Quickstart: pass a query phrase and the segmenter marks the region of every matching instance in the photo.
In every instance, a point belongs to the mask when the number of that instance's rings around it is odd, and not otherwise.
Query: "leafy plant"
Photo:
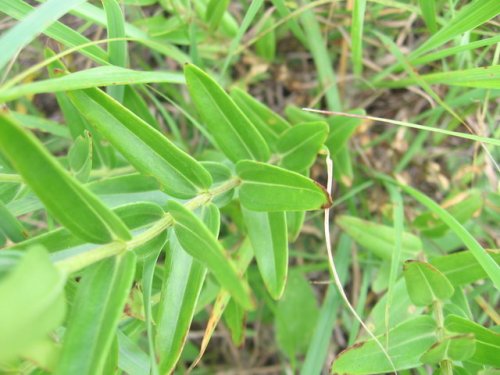
[[[493,31],[500,4],[493,0],[475,0],[466,4],[429,0],[414,2],[356,1],[346,7],[321,0],[300,5],[280,0],[243,2],[198,0],[46,1],[34,7],[23,0],[0,1],[5,30],[0,37],[0,279],[0,368],[3,374],[132,374],[205,373],[229,366],[240,369],[269,365],[276,372],[367,374],[435,370],[443,374],[487,374],[499,367],[498,292],[500,285],[500,254],[495,230],[499,220],[497,105],[499,94],[498,38]],[[392,120],[374,103],[385,94],[400,95],[402,87],[418,105],[409,105]],[[300,63],[288,63],[284,46],[292,40],[300,46],[309,75],[314,72],[314,85],[295,82]],[[263,103],[268,84],[283,85],[293,81],[282,93],[306,86],[305,101],[293,95],[278,103]],[[416,36],[404,40],[392,25],[417,21]],[[343,25],[340,33],[329,27],[336,23],[349,26],[351,43],[346,43]],[[352,88],[345,83],[350,58],[356,81]],[[367,61],[368,56],[383,65],[376,73],[366,71],[377,65]],[[341,46],[339,52],[326,48],[333,39]],[[463,167],[474,151],[474,165]],[[232,349],[208,344],[216,340]],[[330,232],[336,254],[331,255]]]

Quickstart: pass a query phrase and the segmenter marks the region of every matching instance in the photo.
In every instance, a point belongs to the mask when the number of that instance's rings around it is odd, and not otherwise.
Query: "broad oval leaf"
[[[155,177],[160,183],[163,190],[173,196],[180,198],[190,198],[194,196],[200,191],[208,189],[212,182],[211,176],[200,163],[181,150],[159,132],[111,97],[98,89],[89,89],[84,92],[71,92],[69,95],[73,103],[92,125],[142,173]]]
[[[337,218],[335,222],[354,240],[362,246],[369,250],[382,259],[391,259],[393,253],[394,253],[396,233],[393,227],[378,224],[352,216],[342,215]],[[415,257],[417,253],[421,251],[423,247],[420,239],[416,236],[408,232],[403,232],[402,236],[401,251],[402,257],[406,259]]]
[[[251,122],[237,106],[227,93],[210,77],[200,69],[191,64],[187,64],[184,70],[189,92],[200,115],[221,151],[232,161],[236,162],[243,159],[252,159],[262,161],[268,160],[270,155],[269,149],[265,141]]]
[[[247,309],[254,309],[254,303],[251,297],[249,286],[238,274],[234,264],[215,237],[199,218],[181,204],[174,201],[169,201],[167,205],[168,210],[174,219],[174,227],[175,233],[182,247],[186,252],[206,266],[213,274],[222,287],[227,290],[235,300]]]
[[[15,168],[44,204],[49,212],[63,225],[80,238],[93,243],[107,243],[116,238],[130,239],[130,234],[124,223],[93,194],[77,181],[57,162],[34,136],[26,131],[16,122],[5,114],[0,114],[0,147]]]
[[[421,365],[420,358],[436,340],[435,332],[436,325],[432,317],[426,316],[420,316],[404,322],[389,331],[388,345],[387,351],[392,360],[397,371],[413,368]],[[393,373],[393,368],[385,355],[373,339],[365,342],[358,343],[340,353],[333,363],[332,369],[332,373],[348,374],[357,375],[387,373]],[[385,343],[387,339],[385,335],[378,337],[380,342]]]
[[[60,375],[72,374],[91,375],[102,373],[116,334],[119,321],[123,311],[132,283],[135,272],[136,256],[132,251],[125,254],[106,259],[95,265],[84,274],[78,288],[77,294],[71,310],[63,340],[61,355],[56,368],[55,374]]]
[[[437,269],[428,263],[417,261],[407,261],[405,263],[403,272],[409,296],[413,303],[418,306],[425,306],[430,305],[435,301],[439,300],[443,301],[448,299],[454,294],[454,288],[446,277]]]
[[[23,255],[18,265],[0,280],[0,297],[2,304],[0,311],[0,362],[8,361],[30,349],[33,345],[46,338],[49,333],[60,325],[64,317],[66,310],[64,294],[65,277],[51,262],[47,253],[41,246],[32,248]]]
[[[169,244],[166,251],[165,266],[165,274],[163,280],[162,289],[157,318],[157,333],[155,338],[157,355],[160,360],[159,369],[162,374],[171,373],[180,357],[195,311],[197,303],[206,275],[206,267],[186,252],[182,247],[173,231],[169,235]],[[220,220],[220,214],[216,206],[212,204],[202,208],[202,218],[214,236],[218,235]]]
[[[261,276],[268,291],[275,300],[279,299],[283,293],[286,282],[288,267],[288,250],[287,229],[285,212],[258,212],[252,211],[242,208],[243,216],[247,230],[255,255]]]
[[[277,145],[277,149],[281,156],[281,160],[280,165],[286,168],[299,172],[307,169],[312,166],[317,154],[325,141],[328,133],[328,126],[326,122],[318,121],[319,122],[302,123],[294,126],[282,134]]]
[[[331,198],[324,188],[312,180],[297,173],[281,168],[264,163],[249,161],[239,161],[236,167],[236,171],[242,182],[239,191],[239,196],[242,206],[250,210],[259,211],[295,211],[324,209],[331,205]]]

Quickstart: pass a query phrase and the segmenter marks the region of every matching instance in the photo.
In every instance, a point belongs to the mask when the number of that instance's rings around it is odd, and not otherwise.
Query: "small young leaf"
[[[448,299],[454,294],[454,288],[446,277],[434,267],[428,263],[416,261],[407,261],[405,263],[403,272],[409,295],[413,303],[417,306],[427,306],[438,300],[443,301]]]
[[[498,354],[500,351],[500,334],[490,329],[484,327],[472,321],[456,315],[448,315],[445,319],[445,327],[447,331],[462,334],[473,334],[476,342],[476,349],[469,361],[482,365],[487,365],[495,367],[500,367],[500,358]]]
[[[275,58],[276,48],[276,36],[274,26],[276,21],[272,17],[268,17],[262,24],[258,32],[260,33],[267,32],[257,40],[255,44],[256,53],[261,57],[268,62],[272,62]]]
[[[243,216],[250,240],[253,248],[261,276],[268,291],[273,298],[277,300],[281,297],[285,287],[288,267],[288,248],[286,219],[285,212],[258,212],[252,211],[242,208]]]
[[[206,21],[208,22],[209,26],[212,31],[217,29],[226,11],[230,1],[228,0],[210,0],[207,6],[205,16]]]
[[[92,139],[90,134],[88,131],[84,131],[83,136],[76,137],[75,141],[71,146],[68,153],[68,160],[70,168],[76,178],[81,182],[86,182],[89,178],[92,167]]]
[[[434,320],[428,316],[420,316],[404,322],[397,326],[389,332],[388,345],[387,350],[394,364],[397,371],[414,368],[421,365],[420,358],[436,340],[435,334],[436,326]],[[332,369],[332,373],[348,373],[354,375],[389,373],[393,372],[393,368],[384,354],[374,340],[369,340],[365,342],[358,343],[340,353],[333,363]],[[385,335],[379,337],[380,342],[385,343],[387,339]]]
[[[323,209],[331,205],[331,198],[324,188],[312,180],[297,173],[271,165],[263,163],[251,161],[239,161],[236,167],[237,174],[241,178],[242,182],[239,192],[239,197],[242,205],[249,210],[260,211],[291,211],[314,210]]]
[[[277,145],[277,149],[281,156],[281,166],[298,172],[303,171],[311,167],[315,160],[316,156],[327,137],[328,129],[326,122],[311,122],[296,125],[283,133],[280,138]]]
[[[0,298],[2,305],[0,312],[0,362],[8,361],[30,349],[34,345],[46,338],[50,332],[59,326],[63,319],[66,311],[64,292],[65,277],[52,264],[46,251],[41,246],[32,248],[23,255],[20,262],[5,276],[0,281]]]
[[[286,219],[288,230],[288,239],[291,244],[296,241],[299,235],[304,223],[305,217],[305,211],[291,211],[286,213]]]
[[[184,70],[189,91],[195,105],[201,117],[205,123],[210,133],[214,138],[217,145],[228,158],[234,162],[244,159],[252,159],[260,161],[267,161],[270,155],[268,147],[264,139],[253,125],[224,90],[210,77],[200,69],[191,64],[187,64]]]
[[[226,325],[229,329],[231,333],[231,337],[234,344],[239,347],[243,344],[245,337],[245,322],[246,314],[245,310],[231,299],[228,303],[223,315],[224,320]]]
[[[353,239],[362,246],[369,250],[382,259],[391,259],[395,245],[395,231],[393,227],[378,224],[365,220],[350,216],[343,215],[336,218],[336,223]],[[419,238],[412,234],[407,232],[402,232],[402,256],[407,259],[415,257],[418,252],[422,250],[423,246]]]
[[[194,258],[202,263],[212,272],[217,280],[224,289],[228,290],[232,297],[246,309],[253,309],[254,305],[250,293],[248,285],[237,272],[234,264],[217,240],[200,219],[182,205],[174,201],[169,201],[167,207],[168,210],[175,220],[174,227],[175,233],[183,249]]]
[[[135,272],[136,257],[132,251],[125,254],[104,260],[95,265],[84,274],[80,283],[64,337],[62,350],[56,371],[56,375],[76,374],[91,375],[102,373],[104,367],[116,333],[117,327],[125,305],[132,283]]]
[[[196,160],[182,151],[159,132],[99,89],[89,89],[84,92],[71,92],[69,95],[73,103],[92,125],[124,155],[137,169],[144,173],[155,177],[160,183],[165,192],[179,198],[190,198],[196,195],[198,191],[208,189],[212,182],[210,175]]]
[[[74,234],[89,242],[98,243],[106,243],[111,241],[115,238],[129,239],[130,235],[124,223],[93,194],[66,172],[62,167],[34,136],[29,133],[12,119],[4,114],[0,114],[0,146],[4,154],[10,161],[26,182],[45,205],[50,213]]]

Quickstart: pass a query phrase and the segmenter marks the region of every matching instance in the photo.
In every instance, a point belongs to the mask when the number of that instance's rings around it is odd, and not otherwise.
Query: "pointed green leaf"
[[[435,334],[436,326],[433,318],[426,316],[420,316],[404,322],[397,326],[389,332],[388,344],[387,351],[393,362],[397,371],[413,368],[421,365],[420,358],[436,340]],[[357,375],[387,373],[392,373],[393,369],[385,355],[374,340],[369,340],[365,342],[358,343],[340,353],[333,363],[332,369],[332,373],[336,373]],[[380,342],[384,343],[388,340],[385,335],[378,337]]]
[[[8,361],[23,353],[34,345],[47,338],[51,331],[58,327],[63,320],[66,310],[64,291],[65,277],[52,264],[47,253],[41,246],[32,248],[24,254],[19,263],[5,276],[0,281],[0,298],[2,305],[0,309],[0,362]]]
[[[284,290],[286,282],[288,266],[288,248],[286,219],[285,212],[258,212],[252,211],[242,208],[243,215],[248,234],[253,248],[261,276],[268,291],[272,297],[276,300],[280,298]]]
[[[9,211],[0,199],[0,232],[3,232],[11,241],[15,242],[19,242],[24,240],[28,235],[27,231],[24,228],[20,221]]]
[[[160,373],[164,374],[172,372],[181,355],[182,350],[185,344],[206,274],[206,267],[186,252],[182,247],[174,232],[171,232],[165,260],[165,272],[157,317],[157,333],[155,338],[157,354],[160,361],[159,367]],[[212,204],[202,210],[203,220],[215,237],[219,234],[220,215],[217,208]]]
[[[377,224],[370,221],[360,219],[352,216],[343,215],[336,218],[336,222],[349,236],[362,246],[376,255],[383,259],[391,259],[395,246],[395,230],[393,227]],[[421,251],[423,247],[420,239],[414,235],[408,232],[402,232],[402,239],[401,248],[403,258],[411,258],[415,257],[417,253]]]
[[[448,299],[454,294],[454,288],[446,277],[434,267],[428,263],[417,261],[407,261],[405,263],[403,272],[407,287],[408,293],[413,303],[417,306],[427,306],[438,300],[443,301]]]
[[[290,244],[297,240],[298,236],[299,236],[304,223],[305,217],[305,211],[291,211],[286,213],[286,219],[288,230],[288,237]]]
[[[262,161],[268,160],[270,155],[268,146],[263,138],[254,126],[224,90],[210,77],[200,69],[191,64],[186,64],[184,71],[189,91],[196,108],[218,146],[227,157],[234,162],[244,159],[252,159]]]
[[[257,211],[291,211],[314,210],[323,209],[331,205],[331,199],[329,195],[322,186],[312,180],[297,173],[264,163],[249,161],[239,161],[236,167],[237,174],[241,178],[242,182],[239,191],[239,195],[241,203],[246,209]]]
[[[182,205],[174,201],[169,201],[167,207],[175,222],[174,227],[175,233],[182,247],[187,253],[207,267],[214,275],[217,280],[224,289],[228,290],[232,297],[246,309],[252,309],[254,306],[248,285],[237,272],[233,262],[226,253],[215,237],[200,219]]]
[[[209,25],[210,30],[216,30],[218,27],[226,11],[230,1],[228,0],[210,0],[206,8],[205,18]]]
[[[245,338],[245,325],[246,311],[238,304],[232,299],[228,303],[225,310],[223,315],[224,321],[226,325],[229,329],[231,333],[231,338],[233,343],[239,348],[243,343]]]
[[[93,194],[66,172],[62,167],[34,136],[26,131],[12,119],[4,114],[0,114],[0,147],[5,156],[9,159],[14,167],[44,204],[49,212],[67,228],[76,235],[87,241],[95,243],[104,243],[112,241],[114,238],[129,239],[130,235],[124,223]]]
[[[128,252],[122,255],[106,259],[90,268],[82,277],[63,339],[62,351],[55,374],[60,375],[70,374],[93,375],[102,373],[116,334],[118,325],[130,290],[135,272],[136,257],[134,253]]]
[[[139,170],[143,173],[155,177],[160,183],[164,191],[173,196],[181,198],[190,198],[194,196],[200,191],[208,189],[212,182],[211,176],[205,168],[193,158],[181,150],[158,131],[150,126],[136,115],[99,89],[89,89],[84,92],[71,92],[69,95],[73,103],[88,121],[94,127]]]
[[[328,128],[326,122],[310,122],[296,125],[283,133],[280,138],[277,145],[277,149],[281,156],[281,160],[280,164],[285,168],[299,172],[307,169],[312,166],[320,149],[327,138]]]
[[[272,17],[267,17],[260,27],[257,32],[259,33],[265,33],[255,43],[255,49],[257,54],[264,59],[267,63],[272,63],[275,58],[276,52],[276,45],[277,45],[275,28],[274,26],[276,22]]]

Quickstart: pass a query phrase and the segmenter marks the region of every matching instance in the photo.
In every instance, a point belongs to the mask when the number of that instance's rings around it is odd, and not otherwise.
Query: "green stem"
[[[436,332],[438,341],[442,341],[445,337],[444,318],[443,311],[443,307],[441,301],[438,300],[434,301],[433,309],[437,326],[437,330]],[[453,375],[452,362],[448,359],[444,359],[440,361],[440,366],[442,375]]]
[[[0,182],[17,183],[22,183],[23,181],[20,175],[16,174],[8,174],[0,173]]]
[[[71,274],[99,261],[114,256],[118,255],[124,252],[133,250],[154,238],[173,225],[174,221],[172,217],[168,212],[163,217],[157,221],[147,230],[126,242],[122,241],[115,241],[95,248],[88,251],[54,263],[59,269],[67,274]],[[209,191],[203,192],[185,204],[186,209],[193,210],[210,202],[213,198],[230,190],[238,186],[241,181],[236,178],[230,180],[225,183],[220,185]]]

